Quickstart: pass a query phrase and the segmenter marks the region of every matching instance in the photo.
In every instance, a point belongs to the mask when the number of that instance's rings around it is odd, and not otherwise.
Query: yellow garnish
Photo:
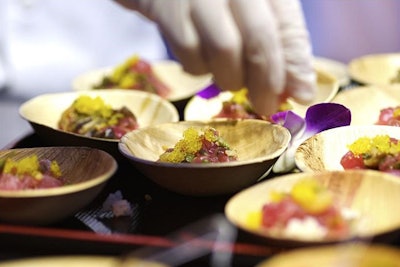
[[[294,201],[300,205],[303,209],[312,214],[316,214],[324,211],[333,204],[333,195],[320,183],[315,179],[305,179],[301,180],[295,184],[292,188],[291,193],[290,193]]]
[[[160,156],[160,161],[166,162],[177,163],[183,162],[188,156],[193,155],[198,151],[199,151],[202,146],[201,137],[198,131],[195,128],[191,127],[184,131],[183,136],[184,138],[178,141],[173,149],[173,151],[165,153]]]
[[[283,200],[286,195],[286,193],[274,191],[271,191],[270,194],[270,201],[273,202],[278,203]]]
[[[206,140],[212,142],[216,142],[219,138],[219,137],[215,129],[210,127],[207,127],[204,131],[204,136]]]
[[[27,157],[23,158],[18,161],[8,158],[6,160],[3,167],[2,173],[11,174],[18,176],[29,175],[33,176],[36,179],[42,179],[43,175],[40,169],[40,162],[37,155],[32,155]],[[50,166],[50,170],[52,174],[56,177],[61,177],[61,171],[57,162],[56,161],[52,161]]]
[[[253,229],[257,229],[260,227],[262,219],[262,212],[260,211],[254,211],[249,213],[246,219],[246,223],[245,223],[248,228]]]
[[[121,86],[123,85],[128,87],[136,83],[134,75],[128,78],[127,77],[127,80],[123,81],[122,80],[127,76],[125,75],[129,72],[129,68],[134,65],[139,61],[139,57],[136,55],[134,55],[121,64],[115,67],[112,73],[110,78],[113,83],[118,84]],[[121,87],[124,88],[126,87]]]
[[[120,113],[114,113],[107,122],[107,125],[116,125],[120,120],[120,119],[124,117],[124,114]]]
[[[131,73],[126,73],[118,82],[118,87],[123,88],[129,88],[133,86],[137,83],[137,75],[134,75],[136,74],[129,72]]]
[[[239,104],[249,104],[248,91],[246,88],[243,88],[237,91],[234,91],[232,92],[233,96],[232,95],[231,101],[236,103]]]
[[[293,109],[293,107],[287,100],[283,102],[279,105],[278,111],[282,111],[291,110]]]
[[[193,127],[190,127],[183,132],[183,139],[179,140],[172,149],[166,149],[167,151],[160,156],[159,161],[164,162],[178,163],[185,162],[190,162],[195,156],[197,152],[199,152],[203,145],[203,138],[209,142],[216,143],[221,146],[228,147],[223,141],[219,135],[217,130],[211,127],[207,127],[201,131]],[[227,148],[226,152],[228,156],[232,156],[236,154],[229,155],[228,153],[232,153]]]
[[[399,117],[400,115],[400,107],[396,107],[393,111],[393,117]]]
[[[16,161],[10,158],[6,161],[3,171],[3,173],[12,173],[17,175],[30,174],[35,174],[39,169],[39,163],[38,159],[36,155],[32,155],[24,158],[18,161]]]
[[[98,97],[93,98],[89,96],[83,95],[77,98],[74,102],[72,106],[79,113],[89,115],[94,115],[99,116],[104,118],[108,118],[112,115],[113,111],[111,106],[106,104],[105,103],[102,98]]]
[[[50,170],[52,174],[56,177],[60,177],[62,174],[61,170],[57,162],[56,161],[52,161],[50,166]]]
[[[352,144],[348,145],[348,149],[356,155],[367,154],[372,153],[377,154],[375,153],[395,154],[400,152],[400,141],[396,144],[392,142],[390,136],[386,135],[378,135],[372,138],[368,137],[362,137],[358,139],[354,142]]]

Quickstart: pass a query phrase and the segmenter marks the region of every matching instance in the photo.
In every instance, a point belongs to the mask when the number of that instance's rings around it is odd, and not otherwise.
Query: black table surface
[[[78,214],[83,215],[89,215],[99,221],[109,232],[103,233],[93,229],[91,223],[84,221],[76,214],[56,224],[43,226],[15,225],[0,223],[0,261],[6,260],[49,255],[100,255],[121,256],[131,252],[146,249],[157,251],[167,250],[180,244],[173,233],[181,233],[183,228],[190,231],[190,226],[199,223],[207,224],[217,218],[224,221],[237,232],[231,243],[231,266],[252,266],[278,253],[289,250],[296,247],[283,247],[279,244],[270,243],[237,229],[224,218],[224,208],[226,203],[233,195],[227,195],[208,197],[195,197],[180,195],[166,190],[155,184],[139,172],[126,160],[119,158],[117,171],[101,194],[87,207]],[[118,191],[131,203],[134,212],[132,216],[117,218],[106,218],[97,216],[97,211],[109,194]],[[5,148],[15,148],[48,146],[35,133],[29,133]],[[200,257],[178,266],[209,266],[211,256],[213,252]],[[369,242],[382,242],[386,245],[400,247],[400,235],[396,233],[385,237],[381,240],[369,240]],[[265,178],[272,178],[273,174]]]
[[[218,218],[225,221],[230,227],[235,228],[224,218],[224,208],[226,203],[232,195],[227,195],[207,197],[195,197],[182,195],[166,190],[155,184],[135,169],[127,160],[119,159],[117,172],[110,180],[103,191],[90,205],[80,212],[81,215],[90,215],[99,221],[108,229],[110,233],[102,233],[92,229],[92,225],[82,220],[76,214],[58,223],[44,226],[20,225],[12,225],[0,222],[0,260],[5,260],[43,255],[88,254],[114,255],[119,256],[144,247],[150,247],[158,249],[167,249],[176,245],[176,240],[170,236],[196,223],[203,223]],[[252,266],[272,255],[287,248],[267,244],[257,238],[235,229],[236,234],[233,241],[233,258],[232,262],[234,266]],[[128,200],[133,208],[133,216],[113,218],[100,218],[96,213],[110,193],[121,192],[124,198]],[[5,148],[13,148],[40,147],[47,146],[35,133],[30,133]],[[190,262],[183,266],[207,266],[207,256]]]

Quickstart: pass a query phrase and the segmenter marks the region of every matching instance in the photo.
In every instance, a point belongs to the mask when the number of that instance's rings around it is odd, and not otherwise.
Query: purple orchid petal
[[[283,126],[288,129],[291,134],[292,137],[296,136],[303,129],[306,122],[303,118],[293,112],[289,110],[290,111],[284,111],[273,114],[270,118],[271,118],[272,122],[279,124]]]
[[[213,83],[211,84],[197,93],[196,95],[200,97],[205,99],[209,99],[219,95],[221,91],[221,89],[215,84]]]
[[[305,134],[310,136],[325,130],[342,126],[350,125],[351,121],[351,113],[349,109],[344,106],[340,104],[334,103],[320,103],[322,104],[317,104],[310,107],[307,110],[305,118],[306,124],[306,129]]]
[[[276,173],[288,172],[295,168],[295,154],[298,146],[311,136],[325,130],[342,126],[350,125],[351,119],[351,111],[342,105],[334,103],[321,103],[309,107],[306,113],[305,120],[305,129],[301,134],[293,135],[290,143],[287,149],[278,159],[273,167],[273,171]],[[290,120],[287,115],[285,118],[285,123]],[[282,114],[276,116],[283,116]]]

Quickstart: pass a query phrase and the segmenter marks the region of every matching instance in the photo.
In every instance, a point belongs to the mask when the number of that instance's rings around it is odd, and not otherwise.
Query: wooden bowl
[[[171,92],[166,99],[172,102],[178,102],[189,98],[195,94],[195,93],[211,83],[211,75],[197,75],[199,76],[192,75],[184,71],[182,67],[178,62],[171,60],[163,60],[151,63],[152,69],[155,75],[171,89]],[[72,87],[74,91],[93,90],[94,86],[100,83],[103,77],[108,74],[113,70],[113,67],[107,67],[90,71],[82,74],[75,78],[72,83]]]
[[[386,234],[394,232],[398,230],[400,226],[400,209],[396,204],[400,199],[400,179],[394,176],[370,170],[354,170],[352,171],[340,171],[309,173],[298,173],[290,174],[267,180],[240,192],[231,198],[227,203],[225,209],[225,213],[228,219],[240,229],[246,232],[258,237],[265,242],[269,242],[283,246],[302,246],[333,243],[345,241],[352,238],[370,240],[374,238],[382,237]],[[270,191],[286,192],[290,190],[297,181],[311,177],[317,179],[330,191],[334,194],[336,203],[341,207],[346,207],[359,214],[355,222],[354,231],[352,235],[344,238],[298,237],[289,237],[271,233],[260,228],[255,228],[248,225],[248,216],[253,212],[261,211],[263,204],[270,202]]]
[[[400,261],[400,249],[386,245],[376,245],[378,244],[369,245],[365,243],[357,243],[351,244],[319,247],[297,249],[277,255],[256,265],[256,267],[291,267],[296,266],[319,267],[329,267],[338,266],[359,267],[390,266],[397,266]]]
[[[116,90],[94,90],[92,91],[70,92],[47,94],[41,95],[27,101],[20,106],[19,112],[22,117],[29,122],[32,127],[45,144],[51,145],[82,146],[92,147],[102,149],[110,153],[114,156],[119,156],[117,139],[95,138],[64,131],[58,129],[58,122],[62,114],[73,102],[77,98],[81,95],[87,95],[93,97],[99,96],[108,104],[115,108],[120,108],[124,105],[133,112],[137,119],[140,127],[144,127],[155,124],[161,123],[179,121],[179,114],[175,107],[168,101],[154,94],[138,91]]]
[[[0,263],[0,267],[51,267],[55,266],[72,267],[85,267],[89,266],[106,267],[131,266],[132,267],[168,267],[167,265],[153,261],[142,260],[138,259],[124,259],[116,257],[109,256],[93,255],[65,255],[63,256],[48,256],[19,259],[4,261]]]
[[[387,85],[391,83],[391,81],[397,74],[400,69],[400,53],[389,53],[387,54],[372,54],[363,56],[352,60],[348,65],[349,74],[352,79],[362,84],[369,85]]]
[[[376,125],[372,125],[370,126],[347,126],[330,129],[317,134],[309,138],[298,147],[295,154],[295,163],[300,170],[306,172],[315,172],[329,170],[344,170],[340,163],[341,158],[348,152],[347,146],[361,137],[373,137],[377,135],[387,135],[400,140],[400,127]]]
[[[66,181],[66,185],[55,188],[44,189],[8,190],[0,190],[0,221],[19,224],[28,224],[41,225],[53,223],[61,220],[73,214],[90,203],[100,192],[115,172],[117,168],[117,164],[113,157],[106,152],[96,149],[84,147],[39,147],[37,148],[25,148],[4,150],[0,151],[0,159],[10,158],[17,160],[32,155],[37,155],[39,159],[56,160]]]
[[[400,105],[400,84],[391,84],[393,85],[372,86],[374,85],[366,86],[362,86],[339,92],[332,101],[332,102],[341,104],[347,107],[351,112],[352,119],[351,120],[351,125],[374,125],[378,120],[380,112],[382,109],[390,107],[395,107]]]
[[[224,101],[228,101],[232,97],[232,93],[228,91],[224,91],[217,96],[209,99],[205,99],[199,96],[195,96],[190,99],[187,104],[184,110],[184,120],[207,120],[211,119],[221,111],[222,107]],[[338,81],[335,77],[328,73],[324,71],[317,69],[317,82],[318,88],[317,95],[314,101],[308,105],[304,105],[298,103],[292,99],[288,99],[288,101],[292,107],[293,112],[301,116],[304,116],[308,107],[314,104],[324,102],[330,102],[337,93],[339,89],[339,85]]]
[[[253,184],[271,168],[279,156],[286,148],[290,140],[290,134],[286,128],[259,120],[244,120],[240,121],[230,120],[217,120],[213,121],[184,121],[151,126],[133,131],[125,135],[118,146],[122,154],[130,160],[137,169],[160,186],[181,194],[201,196],[225,194],[235,192]],[[166,163],[156,162],[166,147],[174,147],[177,142],[183,138],[182,134],[188,127],[195,127],[201,129],[207,126],[214,127],[231,148],[237,151],[239,160],[225,163]]]
[[[347,66],[343,63],[332,59],[321,57],[314,57],[313,62],[315,69],[318,69],[330,74],[335,77],[338,81],[339,82],[339,86],[345,86],[350,83],[350,78],[348,73]]]

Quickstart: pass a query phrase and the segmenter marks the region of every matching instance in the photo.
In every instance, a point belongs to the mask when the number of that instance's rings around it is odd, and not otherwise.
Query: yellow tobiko
[[[39,170],[40,164],[39,166],[39,161],[36,155],[31,155],[33,156],[26,157],[18,161],[16,161],[10,158],[6,160],[3,170],[4,173],[8,173],[20,176],[21,175],[29,174],[39,179],[41,178]]]
[[[247,227],[251,229],[257,229],[260,227],[262,220],[262,212],[260,211],[254,211],[249,213],[246,219],[247,219],[245,223],[246,223]]]
[[[41,179],[43,176],[40,166],[40,162],[37,155],[32,155],[21,159],[17,161],[10,158],[7,158],[5,161],[2,172],[8,174],[19,176],[30,175],[37,179]],[[56,177],[61,177],[61,172],[60,167],[56,161],[52,161],[50,166],[50,170],[52,174]]]
[[[366,154],[376,153],[395,154],[400,152],[400,142],[396,143],[392,142],[390,136],[386,135],[378,135],[374,137],[362,137],[358,139],[354,142],[352,144],[348,145],[348,149],[352,152],[357,155]]]
[[[248,91],[246,88],[243,88],[237,91],[232,92],[233,95],[231,99],[234,103],[243,104],[249,104]]]
[[[301,180],[294,185],[290,193],[294,201],[299,204],[302,208],[311,214],[317,214],[322,212],[328,209],[333,203],[333,196],[320,182],[315,179],[308,178],[310,179],[305,179]]]
[[[122,82],[122,81],[126,75],[129,71],[130,67],[135,65],[139,60],[139,57],[136,55],[134,55],[121,64],[115,67],[110,77],[112,82],[118,84],[125,83],[125,86],[129,86],[133,85],[137,81],[133,80],[129,81],[129,83],[133,83],[131,84],[127,84],[128,82],[126,80]]]
[[[81,95],[74,101],[73,106],[73,107],[78,113],[90,115],[96,115],[100,116],[104,118],[108,118],[112,115],[113,111],[111,106],[106,104],[103,100],[102,98],[98,97],[93,98],[89,96],[85,95]]]
[[[201,136],[198,131],[194,127],[190,127],[183,132],[183,139],[179,140],[174,147],[172,151],[166,152],[160,156],[160,161],[164,162],[179,163],[184,161],[188,157],[192,156],[202,148]]]

